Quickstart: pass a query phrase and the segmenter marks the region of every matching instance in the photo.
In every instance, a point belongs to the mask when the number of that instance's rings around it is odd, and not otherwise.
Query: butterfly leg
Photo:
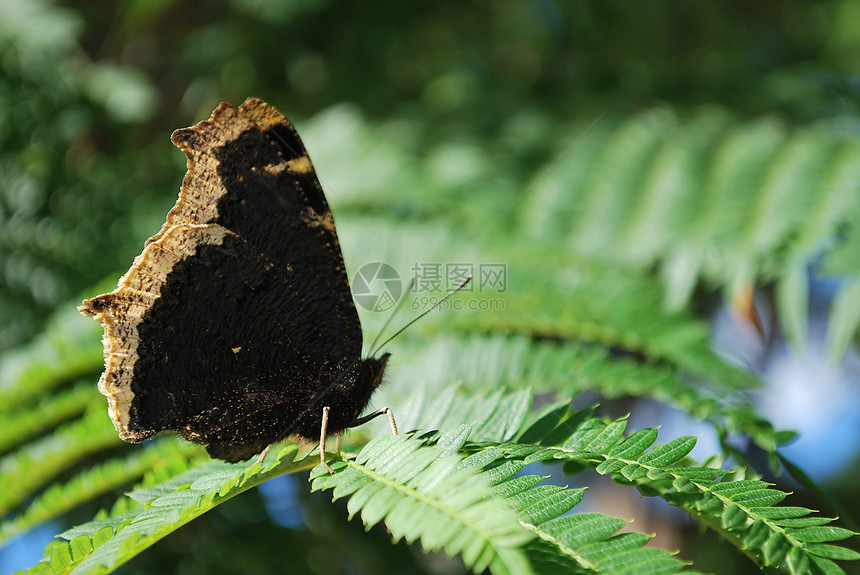
[[[325,447],[327,435],[328,421],[330,409],[330,406],[325,406],[323,410],[320,434],[319,452],[320,454],[320,462],[323,468],[331,474],[335,473],[333,470],[326,462],[326,454]]]
[[[391,429],[393,435],[398,435],[398,431],[395,419],[392,410],[386,406],[372,413],[352,421],[347,427],[356,427],[372,420],[381,415],[385,414],[388,416]]]
[[[267,446],[260,454],[257,459],[256,462],[262,464],[265,458],[271,449],[274,444],[272,443]]]

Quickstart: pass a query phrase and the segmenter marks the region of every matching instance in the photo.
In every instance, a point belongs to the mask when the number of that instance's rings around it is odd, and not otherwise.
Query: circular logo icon
[[[383,312],[392,308],[400,299],[402,292],[402,281],[396,269],[384,262],[371,262],[359,268],[353,277],[352,290],[355,301],[364,309],[375,312]]]

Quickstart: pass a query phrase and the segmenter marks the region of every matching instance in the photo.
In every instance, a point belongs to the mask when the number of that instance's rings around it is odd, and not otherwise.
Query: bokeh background
[[[824,129],[845,141],[860,139],[860,0],[749,3],[529,1],[447,2],[338,2],[331,0],[148,0],[63,2],[0,0],[0,353],[31,342],[60,308],[111,285],[157,229],[175,198],[184,169],[184,156],[169,143],[170,131],[205,119],[218,103],[258,96],[277,106],[296,124],[316,165],[340,229],[349,270],[383,258],[387,247],[401,241],[377,230],[444,222],[451,237],[428,233],[403,240],[419,253],[425,243],[454,260],[499,236],[524,244],[553,241],[554,220],[540,216],[549,193],[540,176],[587,162],[590,147],[635,124],[640,132],[659,138],[687,122],[715,121],[775,129],[781,133]],[[762,412],[780,428],[809,430],[788,454],[856,514],[860,404],[855,353],[835,363],[826,341],[828,315],[840,277],[818,277],[811,267],[809,316],[797,330],[808,344],[801,354],[778,327],[763,334],[735,321],[731,296],[691,287],[683,302],[712,321],[714,345],[772,383],[757,396]],[[298,573],[372,573],[395,564],[415,572],[457,572],[457,563],[400,545],[393,548],[379,529],[367,535],[325,496],[311,497],[302,481],[284,478],[220,507],[124,567],[123,572],[218,572],[227,564],[241,564],[244,572],[271,572],[286,563],[291,549],[309,549],[288,571]],[[747,566],[728,546],[700,536],[691,524],[655,510],[657,526],[670,534],[663,544],[680,548],[702,568],[738,572]],[[0,571],[29,566],[40,558],[45,541],[63,526],[52,524],[0,550]],[[674,415],[640,404],[641,425],[660,423],[673,434]],[[767,318],[780,314],[765,290],[756,294],[756,314]],[[703,457],[719,449],[703,429]],[[83,522],[106,499],[68,519]],[[364,314],[366,332],[381,322]],[[679,414],[678,429],[694,425]],[[284,549],[284,556],[272,558],[271,549]]]

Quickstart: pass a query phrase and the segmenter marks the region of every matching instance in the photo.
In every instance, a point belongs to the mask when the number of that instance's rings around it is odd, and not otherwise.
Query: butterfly
[[[160,231],[150,238],[114,291],[84,301],[78,310],[103,324],[105,368],[98,389],[107,397],[109,414],[121,439],[136,443],[168,429],[188,440],[205,445],[210,456],[230,462],[246,460],[290,435],[320,442],[320,459],[325,468],[325,437],[387,412],[394,434],[397,428],[388,407],[361,417],[381,379],[390,354],[361,358],[362,330],[350,290],[334,220],[309,157],[294,127],[278,110],[259,99],[249,98],[238,108],[223,102],[206,121],[174,132],[171,140],[187,156],[187,169],[178,198]]]

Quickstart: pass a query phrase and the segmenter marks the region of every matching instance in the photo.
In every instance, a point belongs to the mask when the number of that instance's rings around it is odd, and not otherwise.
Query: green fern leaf
[[[564,516],[534,528],[542,539],[573,560],[579,568],[588,573],[601,574],[632,573],[667,574],[680,572],[688,564],[675,558],[667,551],[655,548],[644,548],[651,536],[639,533],[614,534],[627,523],[623,520],[594,513]]]
[[[696,438],[691,436],[686,436],[675,439],[663,445],[656,447],[649,452],[639,457],[638,462],[642,464],[646,464],[652,467],[664,467],[675,463],[687,455],[693,448],[696,442]]]
[[[587,133],[588,146],[575,152],[565,148],[534,181],[534,194],[522,205],[521,225],[526,235],[552,241],[568,235],[570,252],[587,259],[611,261],[632,269],[646,269],[657,262],[665,284],[664,297],[668,309],[681,310],[701,280],[739,292],[755,284],[778,279],[779,311],[794,342],[803,343],[806,303],[801,273],[823,245],[830,244],[841,226],[850,225],[860,212],[860,147],[854,139],[831,130],[814,127],[789,132],[781,122],[770,118],[741,122],[718,110],[707,109],[684,121],[668,110],[651,110],[608,129]],[[832,268],[857,273],[855,249],[835,249]],[[844,349],[845,336],[833,337],[832,354]],[[855,331],[859,321],[846,322],[843,331]],[[567,156],[581,154],[585,165]],[[849,232],[849,240],[858,234]]]
[[[816,556],[836,560],[860,560],[860,553],[851,549],[827,544],[819,544],[809,543],[803,547],[810,553]]]
[[[105,404],[93,391],[92,381],[80,381],[70,389],[51,395],[34,405],[26,406],[19,405],[17,410],[5,412],[0,409],[0,453],[4,453],[16,446],[20,446],[28,439],[53,429],[59,424],[82,414],[87,406],[97,401],[101,407]]]
[[[384,521],[394,540],[404,539],[409,542],[419,540],[425,549],[443,549],[450,555],[461,553],[465,565],[479,572],[489,567],[494,572],[515,572],[524,565],[522,553],[514,551],[530,539],[531,535],[520,527],[515,513],[499,499],[492,497],[494,491],[487,478],[459,465],[460,458],[448,456],[441,450],[423,446],[421,441],[401,435],[397,436],[379,436],[365,446],[354,461],[343,460],[331,466],[338,471],[333,476],[318,466],[311,474],[314,490],[333,489],[333,498],[349,496],[348,509],[351,517],[360,512],[362,521],[368,527]]]
[[[351,517],[359,514],[366,527],[383,521],[395,540],[402,538],[410,542],[420,540],[425,549],[444,549],[450,554],[476,546],[490,563],[469,561],[472,556],[463,555],[464,561],[476,571],[487,566],[494,572],[513,572],[504,557],[500,562],[482,541],[493,539],[474,527],[466,530],[456,505],[486,505],[500,497],[508,501],[498,512],[483,511],[479,517],[497,530],[495,541],[506,540],[518,548],[529,540],[518,525],[540,536],[542,544],[526,546],[528,558],[537,565],[553,554],[552,564],[558,568],[562,565],[577,572],[601,574],[640,570],[646,573],[676,573],[686,564],[662,550],[642,550],[648,536],[636,540],[637,544],[595,561],[589,560],[579,551],[590,552],[593,546],[613,537],[626,521],[595,514],[565,515],[581,501],[585,490],[539,484],[541,476],[517,475],[523,465],[503,460],[517,447],[484,447],[462,461],[438,448],[422,447],[423,442],[405,437],[384,435],[372,440],[354,461],[344,460],[332,464],[336,474],[330,475],[319,468],[313,470],[314,489],[332,489],[333,498],[349,497],[347,508]],[[464,480],[459,478],[484,478],[484,492],[437,501],[421,496],[452,493],[449,482]],[[502,546],[503,550],[523,561],[525,557],[513,547]],[[617,424],[600,426],[599,432],[624,427]],[[519,513],[519,520],[505,509],[512,509]],[[431,434],[426,436],[444,438],[446,434]],[[457,538],[468,538],[463,542],[452,544]],[[524,561],[519,572],[528,572]],[[455,435],[462,437],[462,427]],[[617,435],[612,431],[603,437]],[[551,425],[545,432],[554,432]],[[408,471],[399,474],[400,467]]]
[[[845,539],[853,536],[857,534],[847,529],[833,526],[811,526],[813,527],[791,528],[786,529],[786,534],[790,537],[799,541],[810,543],[820,543]]]
[[[98,453],[109,446],[121,444],[101,402],[96,406],[92,406],[81,418],[61,426],[54,434],[26,445],[20,449],[0,459],[0,513],[7,512],[32,495],[42,486],[65,470],[89,456]],[[42,461],[52,461],[50,466],[44,465]]]
[[[855,334],[860,326],[860,278],[854,277],[842,287],[833,301],[827,335],[827,346],[830,351],[830,358],[835,366],[846,353]]]
[[[152,487],[138,489],[129,494],[129,498],[144,504],[123,513],[114,513],[68,530],[46,548],[46,558],[27,573],[105,573],[110,572],[162,538],[222,502],[276,475],[310,468],[310,464],[303,460],[293,460],[298,447],[289,444],[272,461],[264,466],[256,463],[235,465],[214,461],[175,476],[163,483]]]
[[[175,472],[187,466],[190,448],[171,439],[158,442],[144,450],[139,450],[123,459],[112,459],[88,469],[63,484],[55,483],[42,493],[22,512],[9,521],[0,523],[0,544],[14,536],[41,523],[56,517],[97,496],[133,482],[155,467]]]
[[[62,305],[56,314],[52,317],[43,333],[31,342],[13,351],[4,353],[0,362],[0,412],[15,412],[48,396],[51,390],[89,374],[96,374],[103,363],[100,340],[100,328],[76,312],[75,305]]]
[[[392,366],[393,381],[422,381],[420,392],[411,386],[399,397],[400,389],[396,387],[382,391],[392,404],[407,405],[406,418],[398,410],[398,419],[408,421],[407,429],[415,429],[416,417],[421,409],[429,409],[436,388],[452,404],[457,396],[451,386],[444,386],[448,378],[461,381],[463,390],[481,391],[506,385],[514,389],[531,388],[540,393],[553,393],[560,397],[568,397],[584,391],[598,391],[605,397],[648,397],[684,410],[697,419],[703,419],[714,425],[718,436],[725,437],[739,433],[750,435],[757,445],[771,452],[787,438],[756,413],[747,396],[726,386],[694,383],[679,370],[623,357],[615,357],[605,350],[572,343],[561,344],[535,341],[520,336],[490,337],[473,335],[468,337],[437,338],[431,347],[403,345],[397,363]],[[461,422],[444,416],[450,408],[447,402],[426,423],[425,429],[446,429],[457,425]],[[489,355],[499,358],[500,369],[485,369],[481,358]],[[427,353],[436,358],[438,365],[426,365]],[[458,407],[454,414],[461,415],[466,411]],[[488,371],[493,379],[484,379]]]
[[[565,419],[557,407],[551,409],[523,433],[536,441],[529,447],[522,444],[487,447],[470,456],[484,466],[493,465],[496,461],[520,458],[524,461],[538,453],[541,458],[561,459],[588,466],[611,476],[620,483],[637,485],[643,494],[662,497],[668,502],[704,520],[724,537],[765,565],[787,565],[792,572],[805,572],[799,565],[815,564],[812,558],[815,554],[806,547],[811,544],[824,544],[854,536],[852,531],[830,525],[827,518],[807,518],[810,510],[800,507],[776,507],[788,494],[770,488],[769,484],[753,479],[731,480],[731,474],[725,470],[691,466],[686,456],[695,444],[694,437],[681,437],[645,451],[654,438],[654,432],[638,432],[613,446],[598,448],[594,440],[602,435],[615,437],[615,432],[607,433],[626,424],[626,417],[610,422],[594,418],[579,419],[576,427],[567,438],[558,438],[559,447],[549,447],[536,432],[537,428],[545,435],[553,435]],[[631,563],[645,570],[653,563],[643,555],[633,553]],[[625,442],[633,438],[636,447],[623,457]],[[654,561],[653,565],[671,568],[664,558]],[[628,565],[623,561],[612,568],[626,569]],[[519,493],[518,500],[527,495]],[[789,519],[788,525],[780,524]]]

